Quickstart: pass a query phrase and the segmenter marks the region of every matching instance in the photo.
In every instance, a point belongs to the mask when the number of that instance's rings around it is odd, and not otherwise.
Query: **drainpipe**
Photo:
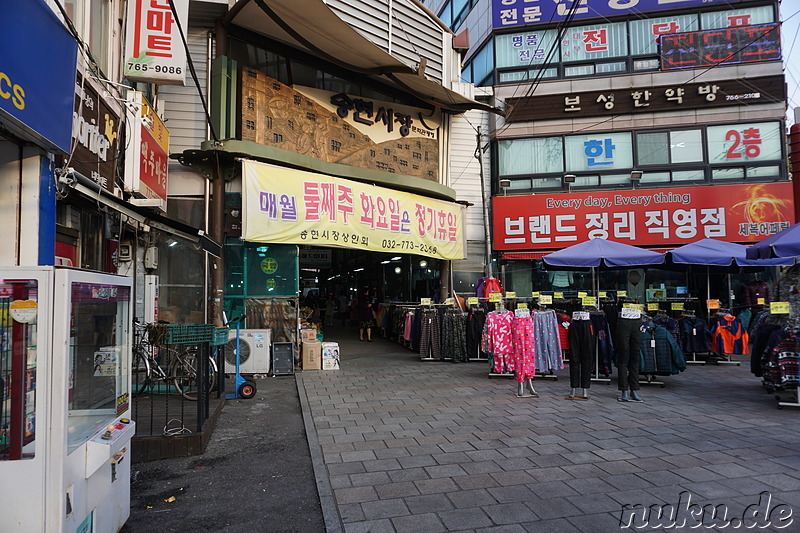
[[[482,200],[485,240],[486,277],[493,277],[492,266],[492,252],[491,235],[489,211],[490,197],[490,190],[485,183],[484,168],[482,156],[483,151],[482,146],[482,140],[481,127],[477,126],[477,145],[474,157],[478,160],[479,165],[480,179],[482,190]]]

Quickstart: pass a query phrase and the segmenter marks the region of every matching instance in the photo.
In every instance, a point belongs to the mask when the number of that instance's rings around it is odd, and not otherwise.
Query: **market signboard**
[[[545,23],[555,24],[568,20],[622,16],[631,16],[639,19],[646,13],[682,8],[697,7],[727,7],[743,0],[492,0],[493,28],[502,28]]]
[[[186,63],[187,59],[185,49],[178,26],[179,21],[183,28],[187,28],[189,0],[128,0],[126,40],[124,64],[124,76],[132,81],[171,85],[185,85]],[[173,5],[179,18],[177,22],[170,5]]]
[[[598,191],[582,193],[541,193],[518,196],[497,196],[493,198],[494,250],[558,249],[594,238],[603,238],[634,245],[651,246],[678,246],[706,238],[735,242],[749,242],[758,241],[783,229],[794,223],[791,182],[774,183],[703,186],[695,187],[614,191]]]
[[[660,38],[662,70],[703,67],[775,60],[781,60],[780,33],[780,26],[776,24],[748,26],[664,35]]]
[[[514,98],[507,100],[511,108],[507,121],[514,122],[597,116],[616,116],[622,114],[662,112],[727,106],[782,102],[786,100],[786,86],[782,75],[754,78],[725,80],[697,83],[681,83],[665,86],[637,86],[622,90],[603,90]]]
[[[464,206],[455,203],[314,173],[245,160],[243,164],[243,240],[251,242],[299,244],[318,246],[334,246],[384,252],[415,254],[442,259],[463,259],[465,255]]]
[[[168,163],[169,145],[169,132],[160,118],[149,104],[141,92],[131,90],[128,95],[128,115],[130,156],[126,158],[125,184],[127,190],[137,198],[155,200],[155,206],[166,213],[167,197]]]

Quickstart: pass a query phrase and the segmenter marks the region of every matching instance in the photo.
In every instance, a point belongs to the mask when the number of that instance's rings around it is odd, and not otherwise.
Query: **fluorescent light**
[[[359,272],[364,270],[363,266],[362,268],[354,269],[353,272]]]
[[[390,263],[392,261],[390,260],[386,260],[379,263],[383,265]]]
[[[391,258],[391,261],[401,260],[402,258],[401,256],[398,256]]]

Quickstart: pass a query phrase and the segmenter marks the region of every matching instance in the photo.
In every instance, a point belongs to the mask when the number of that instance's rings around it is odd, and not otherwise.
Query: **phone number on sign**
[[[136,63],[130,62],[126,65],[128,66],[128,71],[134,71],[145,72],[151,69],[157,73],[182,74],[182,67],[171,66],[161,65],[156,65],[152,66],[142,63]]]
[[[425,244],[417,244],[412,241],[406,240],[382,240],[382,246],[384,249],[397,250],[417,250],[422,253],[436,254],[438,249],[434,246],[430,246]]]

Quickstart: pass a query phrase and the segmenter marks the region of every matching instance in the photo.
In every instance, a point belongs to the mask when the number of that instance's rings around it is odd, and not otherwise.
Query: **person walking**
[[[357,304],[357,316],[359,323],[359,331],[360,341],[364,341],[364,335],[366,331],[367,342],[371,342],[371,331],[373,324],[373,314],[372,303],[369,294],[369,290],[365,288],[359,296]]]

